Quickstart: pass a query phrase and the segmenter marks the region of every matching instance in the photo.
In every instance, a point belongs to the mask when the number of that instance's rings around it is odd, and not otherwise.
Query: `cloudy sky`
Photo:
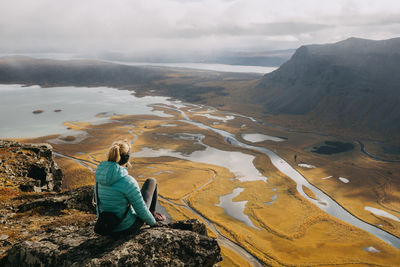
[[[0,0],[0,53],[56,52],[75,53],[110,51],[129,53],[198,52],[243,50],[250,51],[296,48],[303,44],[335,42],[353,36],[371,39],[386,39],[400,36],[400,0],[333,0],[329,1],[313,0],[112,0]]]

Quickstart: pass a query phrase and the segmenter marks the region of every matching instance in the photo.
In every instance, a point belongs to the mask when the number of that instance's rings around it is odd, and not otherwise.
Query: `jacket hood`
[[[118,163],[110,161],[102,161],[97,168],[95,176],[95,181],[101,184],[106,185],[111,185],[115,183],[122,178],[128,175],[129,175],[126,167],[121,167]]]

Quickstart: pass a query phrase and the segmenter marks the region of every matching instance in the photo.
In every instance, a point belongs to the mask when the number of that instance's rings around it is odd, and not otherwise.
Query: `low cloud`
[[[400,15],[400,2],[385,0],[378,1],[364,0],[338,0],[329,2],[316,0],[229,0],[121,0],[117,1],[95,0],[80,1],[76,0],[16,0],[0,2],[0,53],[48,52],[89,53],[105,51],[115,51],[123,53],[159,53],[201,51],[244,50],[262,50],[295,48],[303,44],[335,42],[353,36],[374,39],[396,38],[399,33]]]
[[[278,22],[274,23],[255,23],[244,26],[236,25],[232,24],[220,25],[204,28],[200,26],[192,26],[179,29],[179,28],[168,34],[162,35],[167,38],[173,38],[177,37],[182,38],[196,38],[204,36],[275,36],[298,35],[317,31],[332,27],[328,25],[297,22]]]

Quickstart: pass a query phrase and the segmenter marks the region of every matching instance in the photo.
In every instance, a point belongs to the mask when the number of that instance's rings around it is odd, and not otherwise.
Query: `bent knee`
[[[156,185],[157,183],[156,179],[152,177],[148,178],[147,178],[145,182],[146,183],[148,183],[150,185]]]

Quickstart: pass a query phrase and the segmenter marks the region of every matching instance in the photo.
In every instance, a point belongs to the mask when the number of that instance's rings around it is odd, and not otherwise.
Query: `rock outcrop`
[[[20,213],[35,209],[39,214],[52,216],[61,214],[62,210],[69,209],[73,209],[95,214],[95,207],[93,201],[93,186],[85,186],[74,190],[35,196],[25,196],[21,198],[26,200],[17,207],[16,211]]]
[[[7,186],[18,186],[20,190],[25,191],[43,192],[56,191],[60,191],[62,182],[63,175],[61,170],[53,159],[52,147],[48,144],[24,144],[12,141],[0,140],[0,185]]]
[[[205,225],[196,220],[179,221],[168,224],[158,224],[154,227],[143,227],[136,235],[126,236],[116,240],[110,237],[100,236],[94,233],[95,213],[95,207],[93,203],[93,186],[87,186],[63,192],[53,192],[60,190],[62,177],[61,171],[53,160],[51,146],[44,144],[22,144],[10,141],[0,141],[0,191],[9,194],[0,203],[0,261],[0,266],[211,266],[222,260],[220,249],[216,239],[207,236],[207,231]],[[20,191],[34,191],[29,193]]]
[[[179,221],[168,225],[159,224],[155,227],[143,227],[137,235],[127,236],[117,240],[107,237],[98,236],[93,231],[93,222],[88,223],[86,227],[63,226],[49,230],[41,235],[38,241],[25,241],[17,244],[9,250],[6,257],[0,262],[1,266],[212,266],[221,260],[220,248],[216,240],[207,236],[205,225],[196,220]]]

